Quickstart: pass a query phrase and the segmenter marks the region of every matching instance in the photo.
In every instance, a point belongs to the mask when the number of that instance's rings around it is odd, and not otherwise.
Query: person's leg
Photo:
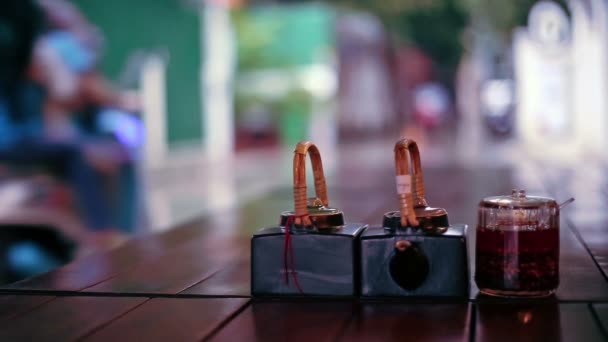
[[[121,166],[118,173],[118,188],[116,192],[117,198],[116,202],[117,206],[117,225],[124,233],[134,233],[136,229],[137,219],[137,208],[138,190],[137,177],[135,167],[131,161]]]
[[[68,170],[68,174],[81,207],[86,225],[89,229],[98,230],[102,230],[111,227],[111,213],[109,203],[104,191],[103,183],[104,179],[103,175],[92,167],[88,162],[81,151],[77,151],[67,162]]]
[[[117,206],[118,227],[127,232],[134,233],[146,223],[146,210],[143,195],[144,188],[142,184],[143,180],[140,168],[141,156],[141,150],[145,140],[143,122],[137,116],[119,109],[109,108],[101,108],[96,114],[96,132],[100,135],[109,135],[114,140],[121,145],[125,157],[117,175]]]

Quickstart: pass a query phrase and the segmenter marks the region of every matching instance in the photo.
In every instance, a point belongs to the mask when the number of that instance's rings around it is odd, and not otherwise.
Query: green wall
[[[74,2],[90,20],[102,30],[106,41],[104,58],[101,66],[103,71],[111,78],[116,79],[123,68],[129,55],[138,49],[157,50],[165,49],[170,53],[167,72],[167,118],[169,143],[202,141],[202,132],[199,73],[201,57],[200,52],[200,19],[196,10],[186,7],[176,0],[74,0]]]

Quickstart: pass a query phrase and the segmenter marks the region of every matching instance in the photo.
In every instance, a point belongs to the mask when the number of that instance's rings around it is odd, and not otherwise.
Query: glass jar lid
[[[525,190],[513,189],[511,195],[495,196],[484,198],[480,203],[480,207],[492,208],[519,209],[530,209],[551,208],[555,208],[559,207],[556,201],[552,198],[533,196],[527,196]]]

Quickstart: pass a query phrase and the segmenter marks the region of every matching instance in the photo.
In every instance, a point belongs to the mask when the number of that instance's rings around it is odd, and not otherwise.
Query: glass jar
[[[559,216],[560,206],[551,198],[527,196],[524,190],[515,189],[510,196],[498,196],[485,198],[479,203],[476,243],[476,261],[475,280],[481,293],[496,296],[519,296],[538,297],[551,295],[557,289],[559,282]]]

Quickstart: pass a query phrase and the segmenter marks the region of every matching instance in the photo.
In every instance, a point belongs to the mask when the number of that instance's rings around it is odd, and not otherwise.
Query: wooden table
[[[249,286],[249,237],[253,231],[276,222],[279,212],[290,207],[291,193],[288,185],[233,210],[210,215],[161,234],[132,240],[122,247],[102,255],[93,255],[37,277],[2,287],[0,291],[0,341],[34,340],[155,341],[217,340],[221,341],[278,340],[301,341],[404,340],[551,341],[606,341],[608,337],[608,186],[605,167],[599,163],[574,172],[572,168],[528,163],[514,167],[485,168],[433,167],[425,169],[427,198],[432,205],[448,208],[451,222],[464,222],[474,227],[478,201],[485,196],[510,193],[513,186],[525,187],[529,193],[544,194],[562,200],[574,195],[578,201],[562,212],[561,233],[561,284],[555,297],[542,300],[498,300],[479,296],[473,281],[469,301],[395,301],[385,302],[359,301],[251,300]],[[355,161],[344,163],[328,181],[331,204],[344,210],[348,220],[378,224],[384,212],[397,207],[392,165],[364,165]],[[474,246],[474,233],[468,245]]]

